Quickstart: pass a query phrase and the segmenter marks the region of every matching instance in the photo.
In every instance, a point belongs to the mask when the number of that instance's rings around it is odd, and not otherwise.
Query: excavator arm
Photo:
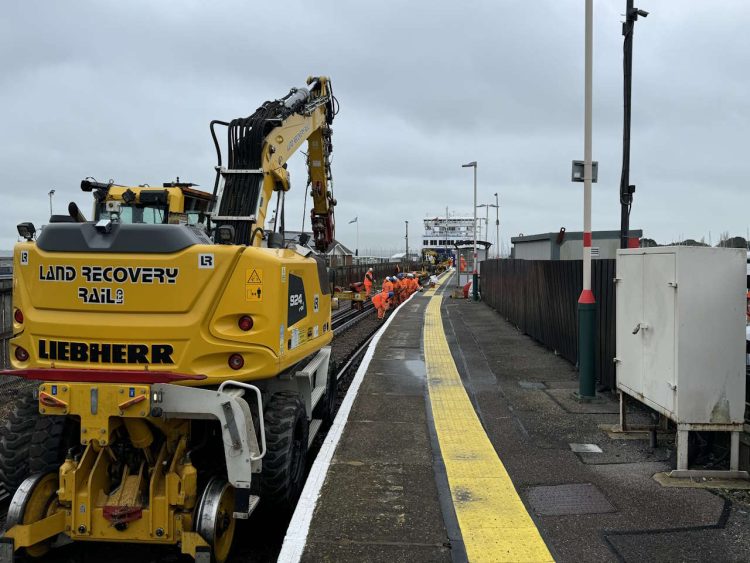
[[[308,182],[313,200],[311,219],[315,247],[320,251],[326,251],[335,236],[334,207],[336,202],[333,196],[330,164],[332,124],[336,109],[330,81],[327,77],[309,77],[306,87],[291,90],[287,96],[278,100],[266,102],[249,117],[235,119],[230,122],[211,121],[211,130],[218,157],[217,173],[214,191],[218,204],[212,215],[214,225],[227,225],[233,228],[232,239],[227,242],[260,246],[269,205],[274,192],[278,192],[279,200],[283,203],[283,195],[290,187],[289,176],[286,166],[288,159],[307,141],[307,156]],[[227,164],[223,166],[221,150],[213,127],[218,124],[227,126]]]

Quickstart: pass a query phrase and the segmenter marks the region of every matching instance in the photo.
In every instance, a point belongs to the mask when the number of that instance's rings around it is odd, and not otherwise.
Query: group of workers
[[[405,274],[400,272],[392,276],[387,276],[383,282],[381,291],[373,295],[372,290],[375,280],[371,267],[365,275],[364,283],[367,296],[371,297],[373,304],[377,310],[378,315],[378,319],[383,319],[387,310],[393,307],[396,307],[407,299],[412,293],[422,290],[419,281],[413,273],[409,273]]]

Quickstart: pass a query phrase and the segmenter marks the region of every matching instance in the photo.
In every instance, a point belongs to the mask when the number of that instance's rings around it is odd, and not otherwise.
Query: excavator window
[[[120,205],[120,223],[143,224],[159,224],[167,222],[168,214],[166,205],[148,205],[135,204],[131,205]],[[96,209],[95,220],[97,221],[101,218],[109,218],[109,214],[106,209],[106,204],[103,202],[97,205]]]

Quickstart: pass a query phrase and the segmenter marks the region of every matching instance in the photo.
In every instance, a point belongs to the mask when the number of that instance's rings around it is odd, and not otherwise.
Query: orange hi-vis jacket
[[[372,297],[372,302],[374,306],[378,309],[383,308],[386,302],[387,298],[387,293],[380,292],[376,294]]]

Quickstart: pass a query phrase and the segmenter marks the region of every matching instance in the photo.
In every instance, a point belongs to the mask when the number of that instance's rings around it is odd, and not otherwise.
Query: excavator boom
[[[235,119],[230,122],[211,121],[211,129],[218,160],[214,194],[218,201],[218,207],[212,218],[214,225],[230,225],[234,230],[232,243],[260,246],[269,203],[275,191],[283,204],[283,195],[289,188],[289,175],[286,167],[288,159],[307,141],[308,145],[307,157],[308,183],[313,200],[311,215],[312,230],[316,249],[325,252],[335,236],[334,207],[336,202],[333,196],[330,166],[332,122],[336,112],[336,102],[332,92],[330,80],[325,77],[309,77],[306,87],[292,89],[286,97],[266,102],[249,117]],[[227,161],[224,167],[220,146],[214,128],[215,124],[227,126]]]

